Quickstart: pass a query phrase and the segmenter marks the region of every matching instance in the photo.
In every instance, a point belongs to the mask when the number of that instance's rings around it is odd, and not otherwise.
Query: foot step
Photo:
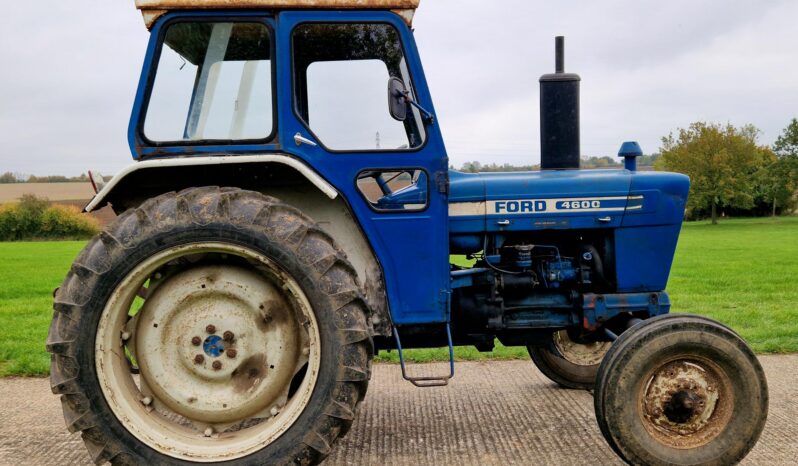
[[[403,378],[417,387],[423,388],[447,386],[450,380],[454,375],[454,360],[453,347],[450,327],[449,323],[446,323],[446,329],[449,353],[449,374],[444,376],[411,377],[407,373],[399,332],[397,327],[392,328],[397,345],[401,368]]]

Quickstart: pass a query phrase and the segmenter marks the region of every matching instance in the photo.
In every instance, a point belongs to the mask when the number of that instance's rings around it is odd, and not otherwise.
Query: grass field
[[[772,219],[739,219],[725,220],[715,226],[700,222],[686,224],[681,237],[668,288],[676,312],[700,313],[720,320],[740,332],[758,352],[798,352],[798,234],[798,217]],[[49,361],[44,345],[51,314],[51,292],[61,282],[72,260],[83,246],[83,242],[53,242],[49,243],[0,243],[0,375],[38,375],[48,373]],[[479,359],[488,356],[507,359],[528,357],[525,349],[498,347],[492,354],[481,354],[471,348],[457,348],[456,355],[459,360]],[[420,362],[445,359],[448,354],[443,350],[408,350],[410,359]],[[396,352],[380,354],[379,360],[396,361]]]

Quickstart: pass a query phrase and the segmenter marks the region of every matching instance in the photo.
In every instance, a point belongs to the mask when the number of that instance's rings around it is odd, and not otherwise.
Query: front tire
[[[594,401],[597,421],[606,440],[617,454],[629,464],[644,465],[725,465],[738,463],[753,447],[765,426],[768,406],[768,391],[764,373],[754,354],[741,338],[728,328],[705,318],[681,314],[657,317],[637,326],[635,331],[622,334],[609,351],[598,371]]]
[[[373,346],[367,324],[367,309],[353,268],[325,233],[298,210],[260,194],[236,189],[194,188],[178,193],[164,194],[124,214],[82,250],[56,296],[47,347],[52,354],[51,381],[53,392],[60,395],[69,431],[80,431],[94,462],[120,464],[315,464],[327,457],[336,439],[347,431],[364,396],[370,376]]]
[[[600,364],[612,343],[601,341],[589,343],[578,343],[571,340],[566,329],[551,334],[544,344],[535,346],[531,345],[527,347],[530,357],[538,369],[549,379],[566,388],[588,390],[592,390],[594,386],[597,372]]]

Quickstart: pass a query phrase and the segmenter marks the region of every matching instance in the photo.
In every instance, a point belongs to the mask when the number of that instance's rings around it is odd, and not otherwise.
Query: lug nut
[[[122,340],[125,341],[129,340],[131,336],[132,335],[128,332],[123,332],[121,335]]]
[[[214,431],[211,427],[209,427],[205,429],[204,434],[205,437],[210,437],[213,435]]]
[[[232,348],[230,350],[229,348],[226,352],[227,357],[232,359],[237,357],[237,350]]]
[[[202,364],[204,361],[204,356],[200,354],[197,354],[194,358],[195,365],[196,364]]]
[[[223,335],[223,340],[229,342],[233,340],[234,339],[234,335],[233,332],[229,331],[225,331]]]
[[[214,325],[210,324],[207,326],[206,327],[206,332],[210,334],[215,334],[216,332],[216,328]]]
[[[191,341],[194,346],[200,346],[200,345],[202,341],[200,337],[198,336],[194,336]]]
[[[222,364],[221,362],[217,360],[212,363],[212,368],[217,371],[221,369],[222,368]]]
[[[140,402],[146,406],[149,406],[152,402],[152,398],[150,397],[144,397]]]

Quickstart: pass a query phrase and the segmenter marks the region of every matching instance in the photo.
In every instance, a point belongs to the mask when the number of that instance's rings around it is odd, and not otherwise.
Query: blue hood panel
[[[632,172],[624,170],[563,170],[555,171],[468,174],[450,171],[450,189],[449,206],[450,230],[453,234],[470,232],[499,231],[522,231],[544,229],[601,228],[620,226],[628,201]]]
[[[464,173],[450,170],[450,190],[449,203],[455,203],[502,199],[508,199],[536,197],[574,197],[599,194],[604,195],[627,195],[632,174],[625,170],[552,170],[546,171],[495,173]]]
[[[482,173],[472,174],[450,171],[449,219],[451,233],[479,233],[497,231],[523,231],[545,229],[605,228],[626,226],[645,226],[681,223],[690,180],[685,175],[657,172],[635,172],[621,170],[572,170],[502,173]]]

